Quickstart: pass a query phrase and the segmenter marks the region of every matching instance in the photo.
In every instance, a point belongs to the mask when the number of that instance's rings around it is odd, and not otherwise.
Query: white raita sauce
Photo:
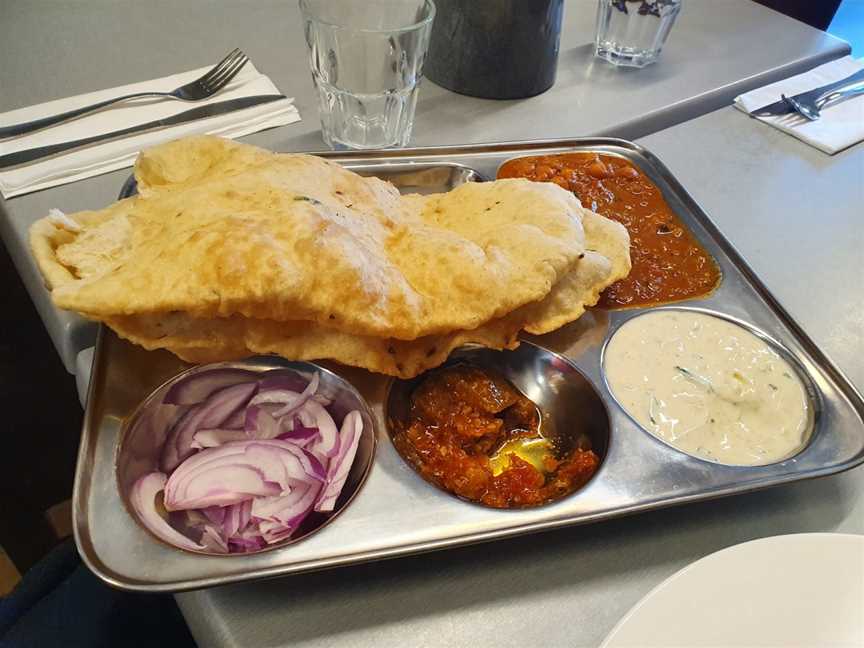
[[[635,317],[620,327],[607,345],[604,356],[604,368],[609,388],[624,409],[645,429],[681,451],[707,460],[724,464],[754,466],[773,463],[794,455],[807,441],[811,429],[808,395],[796,371],[765,342],[742,327],[720,318],[692,311],[664,310]]]

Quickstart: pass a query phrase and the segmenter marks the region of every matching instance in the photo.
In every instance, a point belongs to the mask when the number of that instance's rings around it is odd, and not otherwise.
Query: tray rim
[[[864,453],[840,463],[810,470],[806,473],[776,476],[768,483],[731,484],[717,488],[709,493],[693,493],[625,505],[614,510],[586,514],[576,518],[540,520],[513,527],[481,531],[332,557],[306,560],[302,563],[269,566],[235,576],[218,576],[155,584],[123,579],[100,568],[98,557],[85,536],[86,514],[81,508],[87,506],[87,500],[81,500],[85,477],[83,468],[96,450],[88,431],[92,427],[94,415],[89,405],[98,384],[104,379],[100,369],[105,351],[104,336],[113,333],[100,324],[88,393],[73,490],[73,528],[75,541],[84,562],[101,580],[118,589],[145,592],[180,592],[237,582],[256,580],[422,553],[558,528],[586,524],[694,502],[711,500],[840,473],[864,463]],[[864,422],[864,398],[848,378],[789,314],[714,222],[657,156],[639,144],[625,139],[608,137],[583,137],[499,142],[361,151],[311,151],[307,153],[342,162],[375,162],[380,169],[389,165],[422,164],[438,161],[429,157],[512,153],[512,157],[524,157],[534,151],[551,148],[615,147],[630,151],[650,163],[715,242],[817,366],[824,372],[860,420]],[[134,176],[123,184],[124,191]]]

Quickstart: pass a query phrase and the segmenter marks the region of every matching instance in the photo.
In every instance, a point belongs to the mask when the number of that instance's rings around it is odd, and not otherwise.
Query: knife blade
[[[123,129],[86,138],[24,150],[0,156],[0,169],[17,166],[61,153],[90,146],[94,144],[116,139],[215,116],[287,98],[280,94],[271,94],[239,98],[210,104],[191,109],[168,117]]]
[[[864,82],[864,69],[863,69],[835,82],[804,92],[792,96],[791,99],[798,100],[804,99],[805,100],[816,99],[825,93],[829,93],[860,82]],[[777,116],[794,112],[794,108],[784,98],[755,110],[750,111],[749,115],[758,117]]]

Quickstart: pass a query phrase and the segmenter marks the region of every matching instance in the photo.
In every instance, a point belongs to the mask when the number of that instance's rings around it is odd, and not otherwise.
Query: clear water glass
[[[657,61],[675,20],[681,9],[681,0],[599,0],[596,23],[595,52],[596,56],[616,65],[641,68]]]
[[[372,149],[407,146],[412,131],[418,90],[436,8],[431,0],[300,0],[313,80],[319,94],[319,109],[324,141],[333,149]]]

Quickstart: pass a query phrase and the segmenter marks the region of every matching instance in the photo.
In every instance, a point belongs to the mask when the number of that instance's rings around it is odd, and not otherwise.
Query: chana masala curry
[[[581,446],[567,448],[552,435],[549,439],[541,433],[541,414],[536,405],[504,378],[491,371],[468,365],[457,365],[431,371],[412,392],[408,421],[393,424],[393,442],[400,454],[428,481],[462,498],[495,508],[518,508],[535,506],[561,498],[585,484],[597,470],[600,459],[592,450]]]
[[[499,170],[498,178],[523,178],[543,182],[552,182],[573,192],[585,207],[624,225],[630,233],[632,269],[629,275],[613,284],[603,292],[597,306],[607,308],[621,308],[651,305],[704,296],[716,289],[721,277],[717,263],[699,243],[667,204],[659,188],[640,170],[624,158],[591,152],[573,153],[517,158],[504,163]]]

